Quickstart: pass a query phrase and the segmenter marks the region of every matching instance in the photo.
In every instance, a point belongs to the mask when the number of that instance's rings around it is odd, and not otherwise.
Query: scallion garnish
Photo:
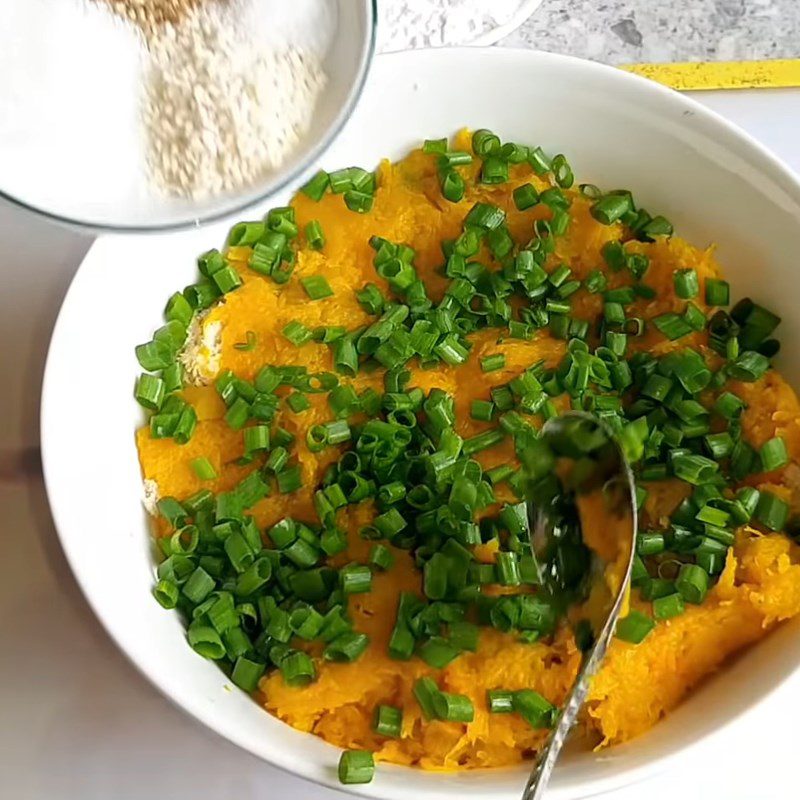
[[[312,300],[319,300],[333,296],[334,293],[325,277],[320,275],[316,275],[303,278],[301,278],[300,282],[309,298]]]

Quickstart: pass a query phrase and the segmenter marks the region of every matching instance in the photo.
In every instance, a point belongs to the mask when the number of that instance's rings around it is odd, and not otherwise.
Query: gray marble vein
[[[516,31],[504,39],[499,45],[534,48],[589,58],[612,64],[647,62],[747,60],[779,58],[800,58],[800,0],[631,0],[544,0],[539,9]]]

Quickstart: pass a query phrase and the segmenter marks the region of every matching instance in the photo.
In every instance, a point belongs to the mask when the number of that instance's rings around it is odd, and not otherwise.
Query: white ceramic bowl
[[[780,333],[786,348],[777,361],[788,377],[800,386],[800,289],[795,266],[800,246],[800,183],[786,168],[747,135],[685,97],[637,77],[589,62],[527,51],[454,49],[378,57],[361,105],[325,160],[325,166],[372,165],[382,156],[399,157],[425,137],[439,137],[465,126],[489,126],[503,136],[567,154],[579,178],[606,187],[630,187],[643,204],[668,216],[683,236],[700,245],[715,242],[736,296],[751,295],[785,317]],[[222,672],[190,651],[177,616],[163,611],[150,596],[153,572],[133,431],[142,419],[131,394],[137,367],[132,349],[160,324],[164,298],[193,279],[195,254],[223,242],[227,223],[196,231],[155,237],[105,237],[93,246],[69,290],[54,332],[46,370],[42,411],[42,445],[48,493],[64,550],[91,605],[113,638],[135,663],[167,696],[221,735],[270,762],[313,781],[336,787],[337,750],[315,737],[294,731],[266,713],[242,692],[230,688]],[[584,797],[632,781],[661,768],[691,744],[728,724],[781,683],[800,663],[800,627],[795,623],[770,637],[712,680],[650,733],[624,746],[598,752],[568,752],[553,775],[552,798]],[[448,800],[471,794],[492,800],[517,800],[525,768],[442,775],[382,764],[373,783],[350,791],[374,798]],[[97,386],[101,402],[87,407],[81,386]]]
[[[9,163],[0,154],[0,164],[5,163],[7,173],[0,174],[0,197],[54,220],[99,232],[147,232],[173,230],[217,220],[263,201],[297,180],[325,151],[346,123],[361,95],[374,52],[377,10],[376,0],[327,0],[326,6],[308,2],[294,12],[301,21],[304,13],[313,13],[330,23],[331,36],[321,61],[328,81],[316,104],[309,128],[283,164],[252,186],[198,200],[163,196],[145,188],[127,143],[120,144],[116,137],[101,139],[92,153],[94,170],[80,164],[69,147],[70,138],[62,137],[51,144],[52,162],[48,180],[40,180],[41,164],[25,164],[25,160],[37,161],[24,145],[18,152],[24,155]],[[68,24],[82,24],[81,14],[62,9],[63,19]],[[80,181],[80,174],[96,174],[113,173],[114,181],[96,177],[91,181]],[[83,133],[71,119],[69,133],[73,137]],[[314,40],[316,35],[301,32],[301,41]],[[58,27],[46,31],[52,36],[64,36]],[[79,52],[74,55],[78,62],[92,55]],[[96,69],[95,63],[83,64],[88,71]],[[21,157],[23,169],[15,169]]]

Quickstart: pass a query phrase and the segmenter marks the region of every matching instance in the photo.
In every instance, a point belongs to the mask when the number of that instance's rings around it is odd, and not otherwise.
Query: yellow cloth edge
[[[621,69],[643,76],[679,90],[742,89],[760,88],[800,87],[800,59],[777,59],[761,61],[644,64],[622,65]]]

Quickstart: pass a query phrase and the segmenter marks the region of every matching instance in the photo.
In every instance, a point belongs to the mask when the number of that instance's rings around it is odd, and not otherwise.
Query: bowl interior
[[[197,200],[163,197],[144,189],[138,176],[139,162],[129,158],[129,144],[123,153],[116,137],[98,137],[91,150],[71,147],[74,137],[84,135],[76,121],[81,115],[76,112],[67,129],[73,137],[62,136],[54,141],[43,156],[46,167],[24,162],[35,158],[35,152],[23,158],[8,152],[0,157],[3,170],[0,194],[21,205],[62,221],[99,230],[150,231],[173,229],[219,218],[248,206],[278,191],[301,174],[327,148],[349,116],[361,93],[373,52],[376,17],[374,0],[335,0],[322,4],[315,0],[296,0],[294,14],[287,14],[294,41],[301,46],[318,44],[324,53],[323,66],[328,81],[318,100],[310,128],[286,161],[257,184],[243,191]],[[311,12],[317,28],[331,30],[330,37],[308,33],[301,25],[304,10]],[[30,170],[37,167],[48,175],[48,180],[32,180]],[[89,169],[80,159],[89,151],[94,163]],[[78,52],[74,57],[86,61],[85,70],[97,68]],[[49,35],[60,37],[64,31],[52,25]],[[131,106],[129,127],[139,124]],[[139,91],[134,84],[124,88],[131,93]],[[68,16],[64,19],[70,24],[80,24]],[[21,149],[19,154],[29,154],[29,149]],[[86,174],[99,177],[87,180]]]
[[[794,278],[800,243],[800,186],[790,173],[746,136],[688,99],[632,76],[588,62],[522,51],[463,49],[379,57],[358,110],[324,160],[323,166],[374,165],[382,156],[399,157],[423,138],[447,135],[462,127],[491,127],[502,136],[567,154],[580,181],[632,189],[642,204],[671,218],[680,234],[698,245],[718,244],[718,256],[738,297],[750,295],[785,317],[780,333],[786,348],[777,361],[790,380],[800,380],[800,353],[798,349],[800,285]],[[229,686],[222,672],[187,648],[178,618],[162,610],[150,597],[153,572],[133,431],[142,419],[131,394],[137,367],[132,348],[159,326],[165,297],[193,280],[195,255],[222,242],[231,220],[196,231],[147,237],[104,237],[94,245],[71,286],[53,336],[44,383],[42,441],[48,492],[64,549],[92,606],[118,644],[162,691],[217,732],[269,761],[312,780],[334,786],[338,751],[316,738],[291,729],[265,713],[243,693]],[[569,752],[559,764],[552,783],[553,798],[580,797],[619,785],[652,771],[693,742],[726,725],[782,681],[800,662],[798,624],[780,631],[715,678],[649,734],[622,747],[599,752]],[[451,798],[467,791],[489,798],[518,798],[525,768],[441,775],[382,765],[373,784],[352,790],[369,797],[406,798],[413,792],[428,798]],[[92,425],[81,424],[87,412],[73,386],[97,382],[96,364],[103,364],[103,403],[92,409]],[[98,554],[110,552],[118,568],[111,572]],[[92,512],[88,514],[82,494],[92,492]],[[121,278],[125,276],[125,301],[117,302]],[[288,190],[274,198],[273,205],[289,198]],[[265,205],[247,214],[254,218],[267,209]]]

